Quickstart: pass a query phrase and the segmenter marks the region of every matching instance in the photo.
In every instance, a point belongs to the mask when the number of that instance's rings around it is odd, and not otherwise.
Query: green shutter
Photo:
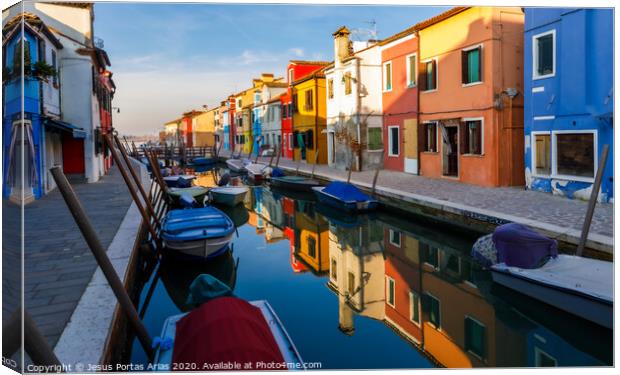
[[[382,149],[382,128],[378,127],[373,127],[375,128],[368,128],[368,150],[375,150]]]
[[[468,62],[468,83],[480,82],[480,49],[475,49],[468,52],[467,56]]]

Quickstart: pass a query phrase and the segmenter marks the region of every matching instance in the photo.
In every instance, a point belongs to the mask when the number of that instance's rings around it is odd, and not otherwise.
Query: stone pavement
[[[25,284],[24,291],[26,308],[52,347],[55,345],[97,267],[96,261],[82,236],[59,191],[56,189],[41,199],[25,206]],[[131,197],[117,168],[113,166],[108,175],[102,177],[100,181],[90,184],[74,184],[73,187],[86,210],[104,247],[108,248],[131,203]],[[3,201],[3,215],[19,215],[19,206]],[[127,243],[127,252],[131,251],[133,243]]]
[[[587,207],[587,202],[524,189],[516,187],[488,188],[465,184],[445,179],[433,179],[401,172],[382,170],[379,175],[377,183],[377,192],[396,197],[409,198],[417,204],[439,207],[445,211],[479,213],[483,216],[495,217],[534,226],[550,234],[557,233],[556,238],[566,240],[569,236],[571,241],[579,237]],[[595,245],[599,248],[604,247],[608,253],[613,245],[613,204],[600,204],[596,206],[590,232],[588,245]],[[315,174],[320,178],[346,180],[348,171],[336,170],[325,165],[316,165]],[[371,186],[375,171],[364,171],[362,172],[352,172],[351,182],[366,187]],[[283,169],[294,170],[298,163],[281,158],[279,164]],[[309,174],[312,169],[312,164],[300,163],[300,172]],[[259,162],[269,163],[270,157],[260,157]],[[230,156],[223,152],[222,157]]]

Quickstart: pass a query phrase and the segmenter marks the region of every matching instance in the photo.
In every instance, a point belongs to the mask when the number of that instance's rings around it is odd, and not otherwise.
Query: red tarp
[[[252,370],[263,369],[268,370],[283,369],[284,359],[268,326],[259,308],[256,307],[241,299],[233,297],[220,297],[203,304],[185,316],[177,323],[175,340],[173,352],[173,364],[196,364],[195,370],[224,369],[238,370],[243,369]],[[217,366],[231,364],[233,368],[214,368],[210,366]]]

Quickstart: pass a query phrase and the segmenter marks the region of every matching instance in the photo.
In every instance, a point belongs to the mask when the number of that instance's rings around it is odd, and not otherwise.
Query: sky
[[[331,34],[341,26],[361,30],[358,37],[363,39],[365,30],[372,29],[371,21],[375,20],[378,39],[383,39],[448,9],[447,7],[389,6],[270,5],[118,3],[95,3],[95,36],[104,40],[104,47],[110,58],[114,81],[117,87],[112,106],[120,108],[120,113],[114,112],[114,126],[123,134],[157,134],[165,122],[178,118],[183,112],[207,105],[211,108],[217,105],[230,94],[251,87],[251,79],[260,76],[261,72],[274,73],[277,77],[284,76],[287,63],[292,59],[333,61],[333,40]]]

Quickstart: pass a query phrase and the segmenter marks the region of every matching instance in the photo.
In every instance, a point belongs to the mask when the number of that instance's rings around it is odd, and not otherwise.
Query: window
[[[305,143],[307,148],[309,149],[313,149],[314,145],[313,142],[314,144],[313,130],[307,130],[305,133]]]
[[[470,317],[466,317],[464,322],[465,326],[465,350],[470,352],[482,359],[486,358],[485,357],[486,337],[486,330],[484,325]]]
[[[409,55],[406,57],[407,67],[407,85],[408,87],[412,87],[416,86],[417,80],[417,57],[414,53],[413,55]]]
[[[293,104],[294,103],[290,102],[288,104],[289,109],[288,107],[288,117],[291,118],[293,117]]]
[[[431,91],[437,89],[437,67],[436,60],[433,59],[422,64],[422,70],[420,77],[421,78],[420,83],[420,89],[423,91]]]
[[[292,101],[292,102],[294,113],[298,113],[299,112],[298,107],[298,99],[297,94],[293,94]]]
[[[388,155],[391,156],[398,156],[399,154],[399,127],[397,126],[389,126],[388,129],[388,138],[389,146]]]
[[[461,144],[459,145],[461,154],[465,154],[482,155],[482,119],[466,119],[460,123],[461,127],[460,130]]]
[[[286,118],[288,117],[287,110],[287,106],[285,105],[281,105],[282,109],[282,118]]]
[[[548,354],[537,347],[535,349],[535,366],[538,367],[557,367],[557,360]]]
[[[368,130],[368,150],[379,150],[383,149],[382,136],[382,128],[378,127],[369,127]]]
[[[423,124],[422,125],[423,136],[422,140],[424,143],[422,150],[426,152],[438,152],[437,143],[437,122],[432,122]]]
[[[440,302],[438,299],[428,294],[427,295],[428,306],[429,314],[429,321],[435,328],[440,329],[441,327],[441,321]]]
[[[482,81],[481,60],[481,53],[483,47],[479,46],[472,49],[464,50],[461,52],[462,74],[462,84],[468,84],[477,83]]]
[[[555,30],[551,30],[551,31],[533,36],[533,79],[539,79],[554,76],[555,72]]]
[[[305,91],[305,102],[304,109],[307,111],[309,111],[313,110],[313,90],[311,89]]]
[[[52,66],[56,74],[53,76],[52,81],[53,84],[56,85],[58,84],[58,77],[57,60],[57,56],[56,51],[52,50],[52,56],[51,54],[52,60]]]
[[[431,246],[425,243],[421,243],[420,246],[422,253],[422,258],[426,264],[430,265],[434,268],[438,270],[439,269],[440,261],[439,248]]]
[[[345,95],[347,95],[351,94],[352,90],[351,79],[352,79],[351,74],[350,72],[346,72],[344,75],[343,80],[344,78],[345,91]]]
[[[392,306],[390,307],[395,307],[395,281],[391,278],[386,276],[387,300],[388,305]]]
[[[316,258],[317,253],[316,250],[316,242],[315,238],[311,237],[309,237],[307,238],[308,248],[308,255],[313,258]]]
[[[335,258],[332,258],[331,261],[331,278],[335,281],[337,281],[337,262]]]
[[[535,175],[551,175],[551,136],[549,133],[545,134],[536,134],[532,134],[533,143],[532,156],[534,165],[533,167]]]
[[[334,95],[333,80],[334,79],[329,79],[328,82],[328,97],[329,99],[333,99]]]
[[[410,304],[410,320],[419,326],[420,324],[420,298],[418,294],[412,291],[409,292]]]
[[[401,245],[401,232],[399,231],[395,231],[391,229],[389,229],[389,240],[390,244],[396,246],[396,247],[400,247]]]
[[[355,294],[355,276],[352,272],[348,272],[348,292],[349,296],[351,296]]]
[[[294,78],[294,71],[293,69],[289,69],[288,74],[289,72],[289,84],[293,82]]]
[[[45,62],[46,62],[46,45],[44,40],[42,39],[41,38],[38,42],[38,61]]]
[[[595,167],[595,144],[593,132],[583,133],[554,133],[555,149],[555,175],[571,176],[585,178],[593,178]]]
[[[392,87],[392,66],[391,62],[388,62],[383,64],[383,91],[391,91]]]

